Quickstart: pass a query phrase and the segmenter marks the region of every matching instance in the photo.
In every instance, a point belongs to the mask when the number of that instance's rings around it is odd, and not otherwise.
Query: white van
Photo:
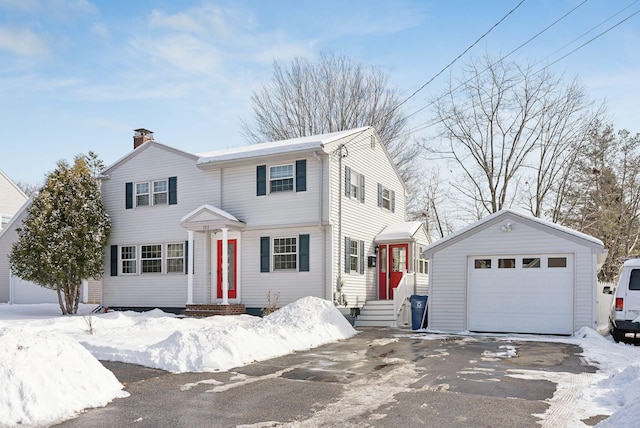
[[[604,287],[603,292],[609,294],[614,294],[610,316],[610,332],[613,338],[616,342],[628,340],[640,339],[640,259],[631,259],[624,262],[620,272],[618,283],[615,289],[611,291],[610,287]]]

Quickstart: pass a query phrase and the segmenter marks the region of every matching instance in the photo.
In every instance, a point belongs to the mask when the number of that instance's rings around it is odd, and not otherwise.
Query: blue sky
[[[316,59],[322,51],[343,54],[385,71],[403,99],[419,88],[518,4],[520,0],[422,0],[280,1],[60,0],[0,0],[0,168],[16,182],[40,183],[59,159],[72,159],[75,155],[93,150],[109,165],[132,149],[133,128],[154,130],[156,140],[193,153],[246,144],[240,130],[241,120],[252,120],[250,96],[271,79],[273,60],[286,64],[296,56]],[[421,126],[429,121],[428,100],[442,90],[450,72],[457,73],[465,60],[487,54],[496,57],[507,54],[578,5],[574,12],[508,58],[521,62],[549,64],[640,9],[639,0],[574,0],[527,0],[458,62],[404,105],[417,137],[435,130]],[[570,80],[577,76],[595,102],[605,101],[614,127],[640,133],[640,13],[550,67]],[[568,46],[565,46],[599,24],[598,28]]]

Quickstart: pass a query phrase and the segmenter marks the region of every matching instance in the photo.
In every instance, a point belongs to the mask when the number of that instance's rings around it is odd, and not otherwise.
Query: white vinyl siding
[[[340,162],[337,156],[331,156],[331,217],[337,226],[333,228],[332,243],[332,251],[333,259],[331,268],[333,277],[341,276],[344,282],[343,289],[349,306],[362,306],[366,300],[374,300],[378,299],[377,268],[369,266],[365,263],[364,274],[345,274],[345,258],[344,237],[365,241],[363,257],[376,255],[373,240],[388,224],[404,222],[405,202],[405,189],[390,159],[380,144],[371,145],[372,131],[368,131],[354,138],[345,140],[349,155],[342,159],[342,174],[340,174]],[[345,187],[344,170],[346,166],[366,177],[364,203],[356,203],[345,196]],[[395,212],[378,208],[377,183],[382,183],[395,193]],[[342,199],[342,234],[339,238],[337,223],[340,199]],[[341,266],[338,272],[338,258]],[[358,150],[349,150],[354,147]]]
[[[267,293],[279,293],[279,305],[283,306],[306,296],[313,296],[323,298],[332,298],[326,294],[324,279],[327,280],[321,268],[328,262],[323,259],[323,232],[316,227],[306,227],[304,228],[278,228],[243,231],[242,236],[242,251],[239,255],[239,259],[242,259],[242,283],[251,285],[244,285],[242,291],[242,302],[248,307],[264,308]],[[299,236],[303,234],[309,234],[309,241],[310,267],[309,272],[300,272],[296,270],[272,270],[268,272],[260,272],[260,238],[266,236],[281,238],[286,237]],[[269,247],[273,251],[273,238]],[[273,263],[273,252],[270,261]]]
[[[271,226],[318,223],[320,214],[320,200],[322,188],[322,162],[321,158],[287,155],[281,155],[276,159],[266,158],[231,166],[223,166],[220,172],[221,180],[224,184],[220,207],[253,227]],[[295,162],[306,158],[306,191],[298,192],[293,191],[269,192],[264,196],[256,196],[256,166],[262,164],[266,164],[267,174],[271,166],[290,164],[294,172],[293,182],[295,183]]]
[[[152,145],[144,148],[133,157],[110,172],[110,178],[102,181],[102,193],[105,206],[111,217],[112,225],[110,245],[136,245],[140,251],[139,245],[178,243],[187,241],[187,230],[179,224],[183,216],[206,202],[217,207],[220,203],[218,175],[214,172],[206,173],[198,168],[194,159],[164,148]],[[148,273],[142,274],[140,263],[135,275],[122,275],[120,268],[117,276],[110,276],[110,256],[107,250],[103,283],[103,304],[107,306],[146,307],[183,307],[187,299],[187,275]],[[152,208],[126,209],[125,202],[125,184],[129,182],[134,183],[161,181],[174,176],[178,177],[178,202],[175,206],[166,204]],[[203,295],[205,277],[201,273],[194,276],[194,295]],[[202,247],[196,246],[194,253],[196,259],[195,263],[202,265]],[[200,238],[196,236],[197,242],[201,243]]]

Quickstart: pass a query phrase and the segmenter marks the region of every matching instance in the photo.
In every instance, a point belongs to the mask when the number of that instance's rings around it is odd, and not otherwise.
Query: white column
[[[89,291],[88,280],[84,279],[81,281],[82,295],[82,303],[89,303]]]
[[[221,228],[222,232],[222,258],[221,262],[222,266],[222,293],[223,291],[222,304],[225,305],[229,305],[228,298],[228,228],[224,227]]]
[[[194,235],[193,231],[189,230],[188,232],[187,249],[188,253],[187,262],[187,287],[187,300],[186,304],[193,304],[193,278],[194,262],[193,264],[194,256]]]

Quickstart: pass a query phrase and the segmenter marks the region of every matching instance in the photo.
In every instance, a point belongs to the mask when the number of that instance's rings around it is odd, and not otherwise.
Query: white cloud
[[[102,37],[109,37],[110,33],[108,28],[106,24],[101,22],[98,22],[93,24],[92,29],[92,33]]]
[[[178,71],[186,72],[190,74],[210,75],[216,72],[220,62],[219,57],[220,55],[216,48],[191,35],[183,34],[177,34],[161,37],[139,37],[131,41],[133,47],[142,57],[147,56],[153,65],[164,68],[167,72]]]
[[[0,50],[4,50],[20,56],[25,56],[34,57],[49,55],[49,49],[43,38],[32,31],[24,28],[0,28]]]
[[[168,28],[176,31],[200,34],[211,34],[224,35],[229,33],[229,29],[225,21],[222,10],[214,5],[205,4],[197,8],[193,8],[186,11],[174,14],[167,14],[161,11],[154,9],[149,18],[149,24],[151,28]]]

